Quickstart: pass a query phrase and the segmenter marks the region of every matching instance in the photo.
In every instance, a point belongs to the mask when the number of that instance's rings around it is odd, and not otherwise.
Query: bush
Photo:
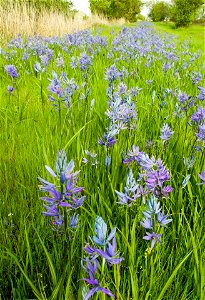
[[[202,1],[203,0],[175,0],[174,4],[174,8],[175,22],[176,27],[185,27],[190,25],[193,21],[194,20],[197,9],[203,4]]]
[[[170,12],[169,14],[170,8],[170,6],[166,3],[162,1],[161,1],[152,5],[149,15],[148,15],[152,20],[153,21],[159,22],[160,21],[164,21],[164,20],[169,18]]]

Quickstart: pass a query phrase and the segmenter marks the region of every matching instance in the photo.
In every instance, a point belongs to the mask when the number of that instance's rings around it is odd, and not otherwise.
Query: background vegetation
[[[204,185],[199,185],[200,181],[198,174],[204,170],[204,151],[199,152],[192,150],[195,139],[194,128],[188,124],[191,114],[204,103],[195,99],[198,92],[197,85],[192,83],[193,72],[202,73],[204,60],[202,54],[204,44],[196,44],[198,37],[194,34],[192,39],[185,40],[185,29],[178,30],[179,40],[175,35],[157,34],[152,26],[142,23],[140,28],[131,26],[130,28],[106,27],[65,36],[61,38],[54,37],[46,38],[36,36],[28,39],[17,37],[7,44],[2,45],[0,65],[0,79],[2,83],[0,87],[0,122],[1,132],[0,171],[1,175],[0,196],[0,265],[0,292],[2,300],[34,299],[34,293],[38,299],[82,299],[82,281],[78,281],[85,276],[80,264],[84,243],[90,241],[89,237],[94,235],[93,228],[96,215],[102,216],[110,229],[117,225],[117,243],[120,254],[124,259],[120,266],[111,271],[106,265],[100,282],[115,293],[117,299],[195,300],[204,299],[204,274],[205,244],[204,231],[205,209],[203,200],[205,195]],[[151,156],[160,157],[170,171],[171,177],[170,183],[174,190],[170,197],[162,203],[164,211],[174,220],[163,232],[162,245],[158,245],[149,256],[149,242],[142,239],[145,231],[140,224],[143,207],[141,201],[129,209],[118,204],[115,189],[122,191],[126,183],[127,167],[122,164],[122,157],[134,144]],[[56,155],[60,147],[66,151],[69,160],[74,159],[76,170],[81,170],[78,183],[85,188],[86,199],[80,211],[79,226],[70,244],[66,281],[59,295],[59,284],[62,273],[62,256],[63,250],[62,235],[52,229],[47,218],[42,214],[43,204],[40,198],[37,176],[52,180],[44,166],[55,168]],[[137,125],[135,130],[122,131],[110,153],[112,161],[109,167],[105,166],[106,149],[98,145],[98,138],[102,137],[108,125],[109,121],[105,114],[108,107],[107,94],[108,82],[104,79],[107,69],[115,63],[119,71],[124,72],[123,81],[127,86],[142,89],[135,98],[137,114]],[[48,87],[54,70],[59,75],[64,71],[69,79],[74,78],[78,86],[69,108],[62,106],[60,123],[59,114],[48,98],[49,94]],[[164,93],[167,88],[177,92],[178,88],[199,102],[180,118],[174,117],[177,101],[173,93],[166,98]],[[79,59],[84,52],[93,60],[87,77],[80,68],[71,68],[72,57]],[[167,121],[175,133],[165,148],[160,139],[160,128]],[[98,166],[84,165],[85,149],[97,153]],[[162,63],[169,63],[162,54],[167,52],[179,57],[166,72]],[[5,66],[12,64],[16,67],[19,75],[17,79],[13,78],[6,73]],[[194,153],[194,165],[188,170],[184,164],[184,158],[190,159]],[[183,188],[182,182],[189,173],[191,178]],[[172,28],[161,25],[157,27],[174,33]],[[36,62],[40,62],[41,71],[35,71],[34,66]],[[95,298],[103,300],[107,298],[99,293]],[[203,27],[197,27],[198,34],[203,34]],[[48,64],[43,60],[51,54]],[[7,86],[13,86],[14,90],[10,93]],[[126,44],[132,36],[132,44]],[[65,62],[59,65],[60,57]],[[148,48],[151,41],[154,47]],[[205,85],[202,79],[199,85]],[[150,147],[147,141],[153,142]]]

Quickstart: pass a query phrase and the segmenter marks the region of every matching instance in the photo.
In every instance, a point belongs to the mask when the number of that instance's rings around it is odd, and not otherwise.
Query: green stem
[[[60,149],[62,145],[62,118],[61,107],[61,103],[60,99],[58,99],[58,103],[59,115],[59,119],[60,133]]]

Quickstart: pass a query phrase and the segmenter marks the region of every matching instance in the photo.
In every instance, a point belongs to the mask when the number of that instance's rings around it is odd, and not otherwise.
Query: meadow
[[[142,22],[129,27],[103,26],[60,36],[42,36],[38,34],[26,37],[19,35],[6,42],[2,41],[0,49],[0,216],[0,300],[42,299],[57,300],[117,299],[122,300],[205,300],[205,148],[205,119],[204,54],[203,43],[197,44],[185,34],[177,36],[151,24]],[[203,28],[199,26],[198,30],[203,33]]]

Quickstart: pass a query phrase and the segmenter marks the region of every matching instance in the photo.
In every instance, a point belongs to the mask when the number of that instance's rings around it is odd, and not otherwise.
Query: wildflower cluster
[[[136,123],[137,115],[135,106],[135,102],[131,99],[134,97],[142,90],[138,88],[132,88],[128,91],[126,84],[122,82],[115,88],[115,81],[123,76],[123,72],[118,71],[115,65],[113,65],[106,71],[106,75],[105,77],[108,82],[107,96],[108,100],[108,109],[105,113],[109,119],[109,126],[107,129],[106,134],[105,132],[102,139],[101,137],[98,141],[99,144],[108,148],[116,143],[116,138],[119,134],[121,130],[130,129],[136,129]],[[111,158],[108,154],[105,160],[105,165],[110,165]]]
[[[19,75],[18,75],[16,67],[13,65],[5,65],[5,71],[6,71],[8,75],[10,75],[13,79],[18,78]]]
[[[60,229],[65,221],[67,222],[67,213],[70,218],[70,227],[73,228],[77,227],[78,220],[78,216],[75,212],[73,215],[70,214],[82,205],[85,198],[85,196],[80,196],[80,194],[84,188],[75,186],[77,185],[79,171],[72,173],[74,166],[74,162],[72,159],[68,164],[66,153],[62,150],[60,150],[57,155],[56,164],[56,174],[49,166],[45,166],[46,169],[53,178],[58,179],[58,186],[45,180],[42,178],[38,178],[41,183],[40,187],[40,191],[46,192],[50,195],[39,198],[46,202],[43,207],[47,210],[43,214],[52,218],[51,224],[57,229]]]
[[[163,197],[167,198],[169,194],[174,189],[169,185],[166,184],[170,181],[169,171],[165,167],[161,159],[155,159],[154,155],[151,158],[143,152],[139,151],[139,147],[133,145],[132,150],[128,150],[127,157],[123,162],[130,165],[133,161],[139,168],[137,183],[131,188],[134,193],[132,199],[133,203],[137,198],[141,197],[144,203],[146,198],[149,194],[153,194],[160,199]],[[123,195],[123,193],[120,193],[120,199]],[[134,183],[134,181],[132,178],[131,182]],[[133,176],[131,172],[129,176]],[[119,191],[118,194],[119,197]]]
[[[205,100],[205,88],[204,88],[200,86],[198,86],[198,90],[199,90],[197,97],[197,99],[201,101]]]
[[[141,222],[140,223],[145,229],[150,230],[146,232],[146,236],[143,237],[143,239],[152,241],[151,242],[151,250],[152,250],[156,242],[160,243],[161,244],[162,243],[160,239],[162,235],[162,234],[158,233],[160,232],[160,227],[164,227],[172,221],[172,219],[168,219],[168,215],[165,215],[160,206],[160,203],[157,198],[153,195],[152,195],[147,203],[147,210],[143,212],[143,218]]]
[[[201,145],[204,149],[205,145],[205,108],[203,107],[198,107],[197,111],[194,112],[191,117],[191,125],[194,126],[195,130],[195,135],[197,139],[197,140]]]
[[[164,145],[165,145],[165,144],[170,138],[174,132],[172,131],[168,124],[165,123],[161,129],[161,134],[160,138],[162,141]]]
[[[129,165],[134,162],[139,168],[138,177],[136,180],[134,177],[131,168],[127,176],[126,185],[123,192],[115,191],[119,200],[118,204],[125,204],[129,207],[135,203],[137,199],[141,199],[143,203],[147,203],[148,209],[147,211],[143,212],[144,217],[141,224],[144,228],[152,230],[152,232],[146,232],[144,239],[151,240],[151,250],[152,250],[157,240],[161,245],[160,236],[161,238],[160,230],[158,225],[163,226],[171,222],[161,209],[160,206],[160,201],[163,197],[166,198],[170,195],[168,194],[173,191],[173,188],[167,184],[170,180],[169,171],[165,167],[160,159],[151,158],[143,152],[139,151],[139,147],[133,146],[132,151],[128,150],[127,157],[123,162]]]
[[[70,107],[71,103],[72,96],[73,96],[78,87],[74,79],[73,78],[69,80],[64,72],[59,76],[53,70],[52,75],[52,79],[49,79],[50,83],[48,87],[49,93],[50,91],[49,98],[50,100],[53,104],[55,106],[59,109],[60,109],[60,102],[62,101],[67,108]]]
[[[114,298],[114,296],[108,289],[101,287],[100,282],[96,278],[98,269],[100,273],[99,266],[99,260],[100,258],[107,263],[108,266],[111,267],[115,264],[119,264],[123,259],[123,258],[119,256],[118,252],[116,250],[116,246],[117,246],[115,234],[116,234],[116,228],[115,226],[107,237],[107,225],[101,217],[97,216],[95,222],[94,230],[96,235],[92,239],[93,244],[98,246],[90,246],[88,243],[84,249],[84,250],[89,256],[83,259],[82,259],[81,263],[83,268],[89,276],[89,278],[83,278],[84,281],[88,283],[90,288],[87,294],[84,298],[84,300],[88,299],[97,292],[100,291],[109,296]],[[105,276],[105,273],[100,275]],[[101,272],[103,272],[102,267],[101,268]]]

